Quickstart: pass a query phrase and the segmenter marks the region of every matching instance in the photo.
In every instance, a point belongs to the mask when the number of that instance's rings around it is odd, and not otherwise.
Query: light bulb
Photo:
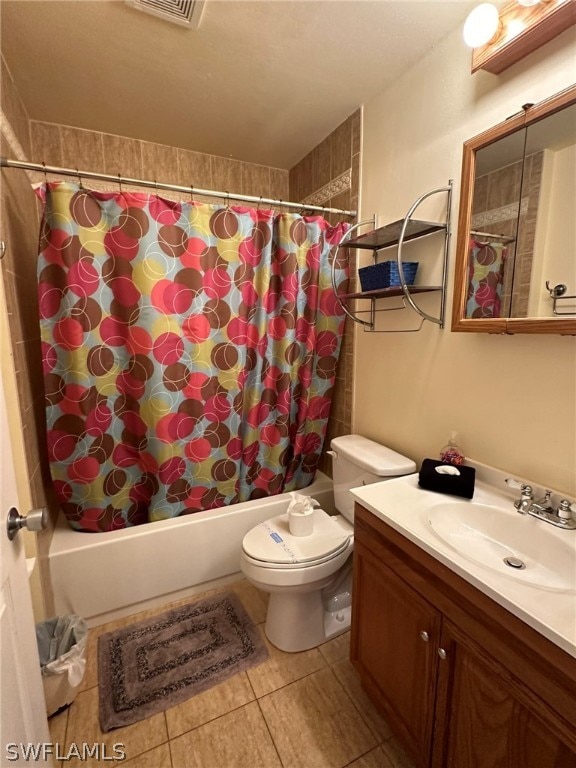
[[[499,18],[498,9],[490,3],[482,3],[472,10],[465,22],[463,30],[463,34],[464,40],[469,47],[476,48],[487,43],[493,38],[499,27]]]

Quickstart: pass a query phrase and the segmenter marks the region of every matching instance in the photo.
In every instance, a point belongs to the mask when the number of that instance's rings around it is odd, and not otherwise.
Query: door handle
[[[48,511],[46,507],[31,510],[27,516],[20,515],[14,506],[8,511],[7,524],[7,535],[10,542],[14,539],[20,529],[24,527],[30,531],[40,531],[46,527],[48,518]]]

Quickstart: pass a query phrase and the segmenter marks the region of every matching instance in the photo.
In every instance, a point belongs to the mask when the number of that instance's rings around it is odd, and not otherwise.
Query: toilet
[[[335,505],[339,514],[331,515],[320,509],[314,510],[313,534],[306,536],[295,536],[290,533],[287,513],[272,518],[256,526],[245,535],[242,545],[241,569],[246,579],[259,589],[270,594],[265,627],[265,633],[272,644],[283,651],[296,652],[313,648],[346,631],[350,627],[351,609],[354,500],[348,489],[358,486],[390,479],[415,472],[417,464],[391,449],[358,435],[346,435],[332,439],[329,454],[332,458]]]

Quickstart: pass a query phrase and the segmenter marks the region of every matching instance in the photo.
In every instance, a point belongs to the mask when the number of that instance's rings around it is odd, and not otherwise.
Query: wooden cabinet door
[[[450,622],[444,619],[441,643],[446,652],[446,660],[440,662],[439,668],[433,764],[435,768],[575,768],[576,755],[561,739],[554,726],[554,715],[547,710],[546,705],[521,682]]]
[[[360,674],[363,685],[420,766],[428,766],[431,746],[437,666],[437,652],[441,623],[440,614],[357,540],[355,544],[354,587],[351,651],[352,661]]]

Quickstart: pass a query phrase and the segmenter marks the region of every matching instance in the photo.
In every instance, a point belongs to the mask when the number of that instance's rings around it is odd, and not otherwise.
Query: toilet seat
[[[297,537],[289,533],[288,514],[283,514],[261,523],[248,532],[244,538],[242,546],[244,555],[255,565],[262,567],[288,569],[303,568],[319,565],[337,557],[351,546],[352,532],[348,532],[323,510],[314,510],[314,532],[309,536]]]

